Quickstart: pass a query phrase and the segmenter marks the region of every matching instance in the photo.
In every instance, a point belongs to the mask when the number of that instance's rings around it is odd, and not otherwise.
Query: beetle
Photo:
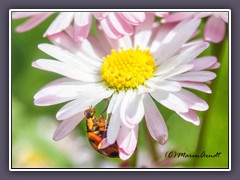
[[[88,140],[91,145],[97,152],[106,157],[114,158],[118,158],[119,156],[119,151],[118,146],[116,142],[113,144],[107,147],[102,149],[101,147],[103,146],[103,139],[107,137],[107,134],[108,122],[111,116],[111,115],[105,120],[102,114],[104,111],[101,114],[99,118],[97,118],[94,116],[96,112],[96,110],[91,107],[93,106],[90,106],[89,109],[85,110],[84,113],[86,120],[87,136]]]

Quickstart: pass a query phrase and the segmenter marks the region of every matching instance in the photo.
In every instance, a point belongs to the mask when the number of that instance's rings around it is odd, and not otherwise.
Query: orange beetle
[[[94,116],[96,112],[96,110],[91,107],[93,106],[90,106],[84,113],[86,120],[87,133],[87,137],[92,147],[99,153],[104,156],[113,158],[117,158],[119,157],[119,153],[118,146],[116,142],[113,144],[105,148],[101,149],[101,148],[103,145],[102,141],[107,135],[108,120],[110,119],[110,115],[105,121],[101,113],[100,118],[97,118]]]

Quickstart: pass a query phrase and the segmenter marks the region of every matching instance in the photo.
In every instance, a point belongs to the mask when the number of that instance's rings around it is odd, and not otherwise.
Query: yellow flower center
[[[104,63],[103,64],[101,68],[101,76],[104,81],[109,88],[116,89],[117,91],[122,90],[126,90],[131,88],[134,89],[139,85],[144,85],[144,82],[151,77],[152,77],[156,66],[155,66],[153,57],[150,53],[149,50],[140,50],[138,46],[135,50],[131,48],[131,49],[118,51],[112,50],[110,55],[107,55],[109,56],[103,58]]]

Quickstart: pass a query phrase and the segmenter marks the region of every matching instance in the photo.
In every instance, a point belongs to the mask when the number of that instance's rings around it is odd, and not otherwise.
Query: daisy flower
[[[142,23],[145,19],[145,12],[59,12],[58,15],[48,28],[44,34],[44,37],[53,35],[67,29],[73,22],[74,32],[74,39],[77,41],[81,41],[87,38],[90,31],[93,16],[98,20],[99,20],[104,31],[109,37],[115,39],[120,38],[126,35],[132,35],[134,31],[134,27]],[[54,13],[55,12],[15,12],[11,15],[13,19],[17,19],[28,18],[26,22],[16,28],[16,32],[24,32],[32,29],[38,25]],[[157,12],[157,16],[166,16],[166,13]]]
[[[206,42],[202,41],[186,43],[199,26],[200,19],[184,20],[175,26],[167,24],[162,26],[154,24],[154,15],[148,14],[144,22],[135,28],[135,32],[133,36],[126,36],[120,39],[114,40],[104,34],[101,27],[97,29],[97,37],[90,36],[86,41],[78,43],[72,39],[73,28],[68,29],[67,34],[62,32],[48,37],[55,44],[42,44],[38,46],[42,51],[51,56],[57,60],[41,59],[33,62],[33,66],[40,69],[60,74],[66,77],[52,82],[41,89],[34,97],[34,101],[35,105],[44,106],[52,105],[68,101],[70,101],[57,112],[56,118],[62,122],[56,130],[54,134],[54,140],[60,140],[70,133],[84,118],[84,111],[91,106],[95,106],[103,100],[108,98],[110,101],[107,110],[107,114],[111,114],[111,118],[109,124],[107,134],[107,138],[103,140],[103,149],[113,143],[117,142],[119,149],[119,157],[124,160],[129,158],[135,150],[137,144],[138,132],[138,126],[144,115],[149,132],[153,139],[162,144],[166,143],[168,138],[168,131],[164,120],[153,99],[162,105],[174,111],[185,120],[199,126],[200,121],[196,111],[204,111],[208,109],[208,104],[197,96],[184,88],[190,88],[207,93],[211,93],[209,87],[203,83],[209,81],[216,77],[215,73],[204,70],[213,68],[217,63],[216,58],[209,56],[198,58],[196,57],[210,45]]]
[[[176,12],[166,16],[165,17],[165,18],[160,21],[163,23],[168,23],[177,22],[181,21],[185,19],[196,18],[202,18],[210,16],[207,21],[204,28],[204,40],[214,43],[218,43],[222,41],[225,35],[226,27],[225,28],[225,23],[228,23],[228,12]]]

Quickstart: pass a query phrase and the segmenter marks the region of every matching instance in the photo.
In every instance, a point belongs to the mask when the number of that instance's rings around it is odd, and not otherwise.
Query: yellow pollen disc
[[[153,57],[150,53],[149,50],[140,50],[138,46],[135,50],[131,48],[131,49],[118,51],[112,50],[110,55],[107,55],[109,56],[103,58],[104,63],[103,64],[101,68],[101,76],[104,81],[109,88],[115,89],[119,91],[120,90],[126,90],[131,88],[133,89],[137,87],[139,85],[144,85],[144,82],[151,77],[152,77],[156,66],[155,66]]]

